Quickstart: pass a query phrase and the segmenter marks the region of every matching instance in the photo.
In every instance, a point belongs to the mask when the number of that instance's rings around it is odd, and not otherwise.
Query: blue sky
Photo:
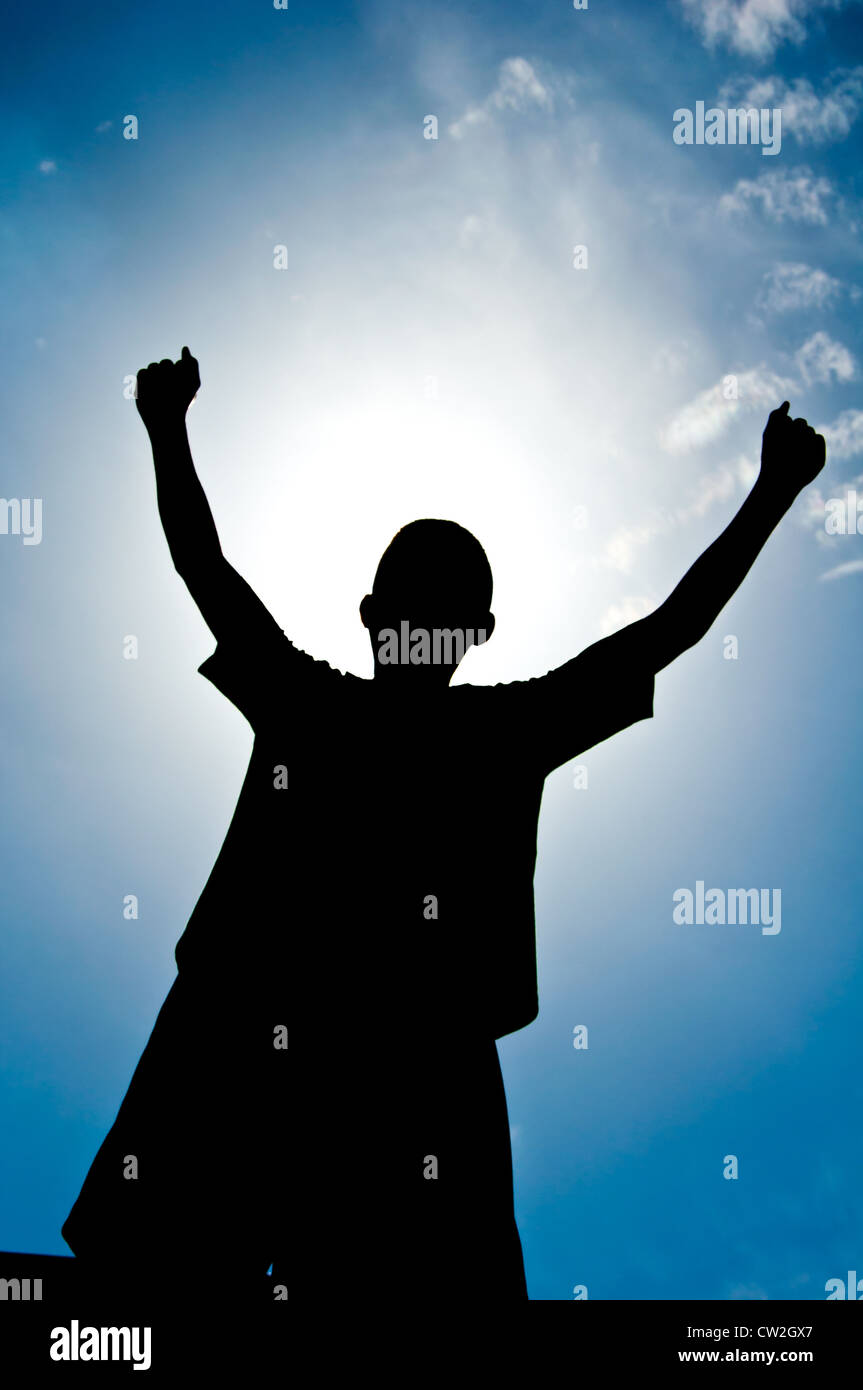
[[[484,684],[541,673],[660,601],[733,514],[754,477],[765,415],[783,399],[828,434],[828,469],[787,518],[706,640],[657,679],[655,717],[586,755],[587,789],[564,767],[546,784],[536,885],[541,1012],[534,1026],[500,1043],[512,1122],[517,1208],[532,1299],[568,1299],[579,1284],[594,1298],[823,1298],[825,1281],[863,1266],[861,1103],[860,756],[855,730],[863,687],[859,632],[863,537],[826,534],[826,502],[863,486],[861,373],[863,28],[860,4],[798,0],[535,3],[203,4],[87,7],[14,16],[3,60],[3,496],[42,499],[41,543],[0,534],[3,628],[0,994],[0,1248],[63,1252],[59,1229],[118,1105],[173,975],[173,950],[225,834],[250,750],[251,730],[195,669],[214,644],[171,566],[158,521],[146,438],[123,382],[143,364],[191,346],[204,382],[190,417],[191,444],[228,554],[300,647],[366,676],[372,660],[356,609],[392,532],[417,515],[449,516],[476,531],[495,570],[495,638],[467,658],[459,678]],[[782,931],[673,924],[672,894],[697,883],[782,890]],[[674,144],[673,113],[698,102],[782,110],[782,149]],[[122,919],[124,894],[139,895],[139,920]],[[722,1178],[726,1154],[739,1157],[738,1180]],[[126,635],[138,636],[138,661],[122,659]],[[579,1024],[589,1027],[588,1050],[571,1046]]]

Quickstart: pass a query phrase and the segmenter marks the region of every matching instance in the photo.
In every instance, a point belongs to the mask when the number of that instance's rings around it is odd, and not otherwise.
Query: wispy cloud
[[[802,43],[806,36],[806,20],[817,12],[841,9],[846,0],[681,0],[685,15],[700,33],[705,43],[711,47],[721,43],[737,52],[763,59],[770,57],[779,45],[786,42]]]
[[[838,461],[846,460],[863,453],[863,410],[849,409],[841,413],[836,420],[831,423],[817,426],[818,432],[824,435],[827,446],[828,456]]]
[[[38,167],[40,172],[47,175],[55,173],[57,170],[57,166],[56,161],[49,159],[45,159],[40,162]]]
[[[743,214],[754,204],[760,204],[762,213],[770,220],[781,223],[785,220],[826,226],[828,219],[825,203],[833,194],[833,186],[828,178],[814,175],[808,166],[800,166],[792,174],[781,171],[768,171],[753,179],[740,179],[733,191],[722,196],[719,203],[722,214]]]
[[[624,597],[618,602],[609,606],[605,611],[600,621],[601,636],[608,636],[633,622],[640,620],[656,608],[655,600],[643,595]]]
[[[660,536],[703,516],[716,504],[729,500],[740,488],[751,486],[758,470],[745,455],[741,455],[734,464],[726,464],[703,477],[687,502],[675,508],[654,510],[644,521],[615,530],[606,546],[603,557],[606,564],[622,573],[631,572],[639,549]]]
[[[834,580],[858,573],[863,572],[863,559],[843,563],[827,571],[818,577],[821,582]]]
[[[687,340],[681,340],[662,345],[656,349],[651,362],[651,368],[655,372],[672,376],[678,376],[685,371],[689,363],[691,347]]]
[[[826,332],[818,331],[804,343],[795,355],[795,362],[806,385],[816,382],[828,383],[832,377],[841,382],[853,380],[857,373],[857,364],[851,352],[843,345],[831,339]]]
[[[863,454],[863,410],[844,410],[832,424],[820,424],[815,428],[826,438],[828,464],[843,462]],[[834,547],[836,538],[827,533],[825,525],[828,501],[820,487],[814,486],[806,490],[802,500],[803,505],[797,512],[797,522],[812,532],[820,546]],[[863,474],[843,481],[830,480],[827,485],[832,498],[843,498],[851,491],[863,492]],[[848,574],[856,573],[863,563],[855,561],[839,565],[822,575],[821,579],[841,578]]]
[[[794,363],[800,378],[782,376],[762,364],[744,372],[725,377],[697,395],[676,413],[660,433],[660,445],[669,453],[676,454],[703,447],[723,435],[739,416],[757,411],[768,412],[806,385],[816,382],[848,382],[856,377],[858,369],[856,360],[850,351],[823,331],[817,331],[801,345],[794,355]],[[863,424],[863,412],[847,411],[832,428],[842,430],[844,439],[848,441]]]
[[[669,453],[679,453],[708,444],[726,432],[735,419],[742,413],[775,408],[795,386],[794,380],[782,377],[762,365],[730,378],[725,378],[699,394],[674,415],[660,435],[660,443]],[[732,380],[735,394],[730,394]]]
[[[782,109],[782,135],[791,135],[801,144],[821,144],[847,138],[863,106],[863,66],[851,70],[839,69],[828,78],[820,96],[811,82],[804,78],[798,78],[789,83],[776,76],[755,79],[748,77],[732,79],[722,87],[719,99],[721,105]]]
[[[649,543],[658,536],[671,529],[671,523],[666,514],[658,511],[649,517],[646,521],[617,529],[612,535],[605,548],[604,559],[609,566],[622,573],[630,573],[633,567],[637,550]]]
[[[480,103],[469,107],[461,118],[449,126],[449,134],[456,139],[462,139],[471,129],[488,123],[496,114],[507,112],[523,113],[533,109],[551,111],[554,107],[556,95],[560,95],[559,83],[541,80],[534,66],[523,57],[512,57],[501,63],[496,88]]]
[[[844,289],[842,282],[823,271],[800,262],[780,262],[764,275],[764,286],[756,298],[756,306],[763,311],[777,313],[813,308],[823,309],[835,302]],[[860,291],[851,290],[852,296],[857,297]]]

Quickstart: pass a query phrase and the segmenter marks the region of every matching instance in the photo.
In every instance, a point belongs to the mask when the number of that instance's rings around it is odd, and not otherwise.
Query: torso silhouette
[[[521,1255],[513,1214],[509,1125],[494,1039],[530,1023],[537,1011],[533,892],[537,824],[544,778],[551,769],[652,711],[653,673],[620,668],[614,641],[539,679],[490,687],[460,686],[423,694],[338,672],[301,652],[274,626],[249,650],[220,645],[200,669],[247,716],[256,734],[252,756],[230,831],[176,952],[179,972],[115,1123],[63,1231],[77,1254],[130,1251],[151,1261],[168,1247],[260,1271],[272,1261],[294,1298],[325,1298],[347,1279],[352,1300],[381,1293],[406,1299],[525,1297]],[[117,1179],[121,1151],[139,1156],[140,1177],[134,1184]],[[274,1046],[280,1028],[287,1028],[288,1048]]]

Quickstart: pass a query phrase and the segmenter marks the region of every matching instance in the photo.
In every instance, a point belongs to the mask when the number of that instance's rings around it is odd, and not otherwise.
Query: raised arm
[[[274,621],[250,587],[224,558],[210,508],[196,472],[190,450],[185,423],[186,413],[200,386],[198,364],[185,346],[178,362],[165,359],[138,372],[136,407],[147,429],[153,450],[159,511],[173,563],[217,640],[275,626]]]
[[[706,633],[740,585],[775,527],[800,493],[823,469],[826,455],[825,440],[803,419],[790,419],[788,401],[769,416],[763,436],[760,473],[750,493],[729,526],[699,558],[664,603],[651,614],[606,640],[631,647],[633,658],[647,662],[654,671],[662,669],[683,652],[696,644]]]

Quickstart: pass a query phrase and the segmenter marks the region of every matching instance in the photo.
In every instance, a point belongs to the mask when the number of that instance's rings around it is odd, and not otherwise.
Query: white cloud
[[[551,87],[540,80],[533,65],[520,56],[505,60],[500,66],[497,86],[481,104],[469,107],[460,120],[449,126],[449,133],[456,139],[461,139],[470,128],[487,123],[496,112],[511,111],[522,113],[533,108],[550,111],[555,103]]]
[[[732,192],[722,196],[719,203],[720,211],[725,214],[745,212],[753,202],[760,202],[763,214],[773,221],[781,222],[787,218],[792,221],[826,225],[828,218],[823,203],[834,192],[830,181],[824,177],[816,177],[808,167],[800,165],[792,175],[781,171],[767,171],[755,179],[740,179]]]
[[[702,392],[680,410],[661,433],[660,439],[663,449],[675,454],[703,446],[723,435],[739,413],[773,409],[781,403],[796,383],[767,370],[763,365],[730,378],[726,378]],[[732,381],[736,383],[736,396],[729,397]]]
[[[813,268],[801,262],[780,262],[764,275],[765,287],[760,292],[756,300],[756,306],[769,312],[778,313],[807,308],[824,308],[833,302],[843,290],[841,282],[820,269]]]
[[[726,465],[703,478],[697,496],[686,506],[678,509],[674,515],[677,524],[686,524],[689,520],[702,516],[718,502],[727,500],[736,492],[741,480],[742,465],[746,460],[742,460],[736,469]]]
[[[863,572],[863,560],[854,560],[839,565],[819,576],[820,581],[829,581],[844,577],[848,575]]]
[[[706,44],[711,47],[721,42],[733,50],[759,58],[769,58],[779,45],[787,41],[800,44],[806,36],[805,21],[813,12],[840,9],[845,0],[681,0],[685,15],[700,32]]]
[[[857,376],[857,363],[850,350],[820,330],[803,343],[793,357],[800,379],[784,377],[762,365],[727,377],[701,392],[678,411],[660,433],[660,443],[667,452],[675,454],[702,447],[724,434],[739,416],[757,411],[767,414],[807,384],[851,381]],[[831,426],[819,427],[838,458],[858,451],[863,440],[863,411],[848,410]]]
[[[633,567],[636,550],[670,529],[669,519],[663,513],[656,513],[647,522],[617,529],[612,535],[605,548],[604,557],[608,565],[622,573],[629,573]]]
[[[782,135],[792,134],[800,144],[818,144],[846,138],[863,106],[863,66],[849,70],[838,70],[832,74],[821,96],[806,78],[798,78],[789,84],[780,78],[772,76],[757,80],[743,78],[726,83],[720,92],[720,104],[725,105],[782,109]]]
[[[829,458],[837,460],[846,460],[863,453],[863,410],[849,409],[841,413],[836,420],[829,424],[819,425],[817,429],[825,438]]]
[[[805,491],[802,498],[793,515],[797,524],[815,531],[817,537],[822,543],[828,539],[824,530],[824,523],[826,512],[826,501],[819,487],[811,487]]]
[[[689,364],[691,355],[690,345],[685,339],[659,346],[652,359],[651,364],[652,371],[673,376],[679,376]]]
[[[831,339],[824,331],[819,331],[806,341],[795,355],[795,362],[806,384],[817,382],[828,383],[833,376],[838,381],[846,382],[851,380],[857,375],[857,364],[851,352],[841,344]]]
[[[805,491],[802,500],[803,505],[795,510],[795,518],[798,525],[810,530],[819,546],[835,554],[838,535],[827,533],[826,524],[830,503],[839,500],[848,500],[848,493],[855,492],[860,496],[863,491],[863,475],[840,482],[832,481],[828,484],[830,496],[826,497],[819,487],[811,487]],[[840,565],[818,577],[822,579],[838,578],[853,571],[844,565]],[[831,461],[828,443],[828,465]],[[820,432],[824,433],[824,427],[820,427]]]
[[[104,120],[95,127],[96,133],[103,133],[111,129],[113,122],[110,120]]]
[[[633,622],[637,621],[646,616],[656,608],[656,602],[643,595],[625,597],[618,603],[611,605],[602,616],[600,625],[602,636],[608,636]]]
[[[39,171],[46,175],[51,174],[57,171],[57,165],[55,161],[47,159],[41,161],[39,164]]]
[[[609,566],[623,573],[629,573],[633,567],[637,550],[657,537],[706,514],[716,503],[727,501],[742,487],[750,488],[757,475],[757,469],[744,454],[733,464],[727,464],[703,477],[690,501],[676,508],[663,511],[655,510],[645,522],[615,530],[605,549],[604,559]]]
[[[460,224],[458,233],[459,243],[465,249],[472,248],[481,241],[484,230],[484,222],[480,216],[472,213],[465,216]]]
[[[511,264],[517,253],[518,241],[510,225],[491,207],[479,212],[470,212],[460,218],[457,227],[457,237],[459,248],[466,253],[480,251],[486,256],[494,256],[496,263],[503,267]]]

